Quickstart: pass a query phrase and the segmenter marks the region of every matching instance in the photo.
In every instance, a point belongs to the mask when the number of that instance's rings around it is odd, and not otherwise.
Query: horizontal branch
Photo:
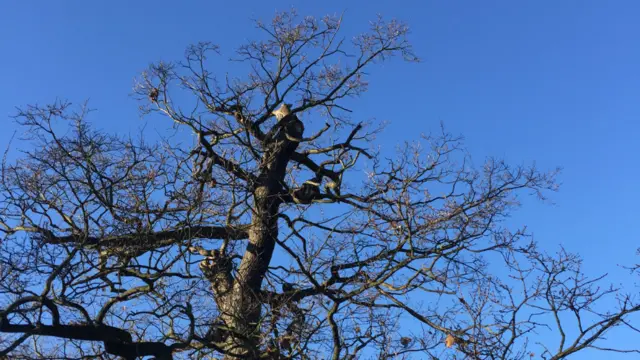
[[[155,356],[159,359],[172,359],[172,347],[159,342],[133,342],[131,334],[124,330],[114,327],[106,325],[47,325],[9,324],[7,320],[0,322],[0,332],[9,333],[15,333],[45,336],[68,339],[86,341],[99,341],[104,342],[106,351],[111,354],[123,357],[125,359],[134,359],[146,356]]]
[[[362,128],[362,124],[360,123],[353,129],[347,138],[345,142],[337,144],[332,145],[327,147],[316,149],[309,149],[302,152],[303,155],[318,154],[328,153],[337,150],[342,150],[344,151],[349,150],[353,150],[361,153],[368,158],[372,160],[372,156],[364,149],[351,145],[351,143],[356,135]]]
[[[313,172],[319,175],[325,176],[331,179],[336,182],[340,180],[340,174],[334,171],[329,170],[317,164],[306,155],[296,152],[291,155],[291,159],[301,165],[303,165]]]
[[[200,238],[213,239],[240,240],[248,238],[248,225],[235,227],[231,226],[192,226],[176,229],[145,233],[133,233],[115,236],[110,236],[101,238],[97,237],[87,237],[77,234],[62,236],[55,235],[52,231],[42,228],[28,228],[22,227],[14,228],[14,232],[19,231],[34,232],[42,235],[42,241],[48,244],[59,244],[76,243],[109,248],[124,247],[133,245],[148,249],[153,249],[178,243],[187,240]]]
[[[36,325],[24,324],[10,324],[6,319],[0,322],[0,332],[9,333],[27,333],[32,335],[51,336],[59,338],[90,341],[121,342],[132,342],[132,337],[127,331],[114,327],[106,325],[46,325],[40,324]]]

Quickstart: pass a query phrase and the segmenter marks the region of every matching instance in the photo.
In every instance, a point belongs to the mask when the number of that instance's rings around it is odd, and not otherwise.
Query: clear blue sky
[[[134,77],[152,61],[180,59],[187,44],[208,39],[220,45],[229,56],[236,45],[256,33],[249,18],[267,19],[277,10],[284,10],[293,5],[305,16],[344,12],[348,31],[364,30],[377,13],[407,21],[412,29],[412,39],[423,62],[417,65],[396,62],[372,69],[371,89],[355,107],[356,116],[392,121],[382,146],[392,146],[421,132],[435,131],[442,120],[449,131],[465,135],[467,145],[477,162],[492,154],[516,163],[536,162],[542,168],[563,167],[561,191],[553,196],[555,206],[531,202],[511,219],[515,225],[527,224],[543,246],[552,251],[559,243],[583,255],[589,272],[611,272],[616,283],[626,274],[615,265],[637,263],[636,248],[640,245],[635,231],[640,193],[637,189],[640,165],[640,2],[631,0],[497,1],[259,1],[76,1],[5,1],[0,7],[0,115],[3,119],[0,146],[4,149],[15,127],[9,117],[15,106],[36,102],[45,103],[61,96],[77,103],[89,97],[91,106],[99,110],[91,117],[97,126],[109,131],[127,132],[143,123],[137,115],[137,104],[130,96]]]

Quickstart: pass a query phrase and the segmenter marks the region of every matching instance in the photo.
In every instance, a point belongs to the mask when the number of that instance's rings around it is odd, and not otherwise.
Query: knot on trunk
[[[211,283],[212,289],[217,296],[223,295],[229,291],[231,287],[230,275],[232,268],[232,262],[230,257],[222,253],[218,250],[213,250],[200,262],[199,266],[204,275]]]

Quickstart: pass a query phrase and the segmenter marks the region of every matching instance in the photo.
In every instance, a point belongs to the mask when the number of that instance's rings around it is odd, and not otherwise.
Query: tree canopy
[[[300,17],[293,11],[279,13],[270,22],[256,22],[260,38],[240,46],[230,60],[247,66],[248,74],[233,76],[208,67],[210,57],[223,55],[214,43],[199,43],[188,48],[183,61],[154,63],[136,79],[135,90],[142,114],[162,115],[170,126],[188,130],[189,138],[167,137],[157,141],[105,133],[89,126],[89,108],[64,101],[21,107],[14,119],[25,128],[31,146],[14,162],[3,161],[0,194],[0,354],[15,359],[143,359],[349,359],[374,358],[563,359],[585,349],[637,353],[637,349],[613,348],[604,338],[609,329],[637,331],[627,320],[640,309],[637,297],[614,288],[601,287],[604,277],[588,278],[577,255],[532,241],[525,229],[509,229],[504,220],[519,206],[522,195],[543,198],[557,189],[556,171],[547,172],[490,158],[480,167],[472,166],[461,139],[442,130],[402,144],[391,158],[375,147],[375,136],[384,137],[384,125],[360,121],[350,106],[369,88],[368,73],[392,57],[417,63],[404,23],[375,18],[367,32],[348,40],[341,34],[341,17]],[[536,338],[545,330],[554,335],[553,343]]]

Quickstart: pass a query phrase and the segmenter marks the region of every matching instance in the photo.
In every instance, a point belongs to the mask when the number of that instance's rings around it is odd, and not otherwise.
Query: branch
[[[300,164],[306,166],[310,170],[315,173],[319,175],[325,176],[335,181],[339,181],[340,177],[339,173],[324,168],[317,164],[312,160],[310,159],[308,155],[295,152],[291,155],[291,160],[292,160]]]
[[[206,139],[201,132],[198,132],[198,139],[201,144],[205,147],[206,151],[205,155],[212,159],[213,163],[236,176],[250,183],[256,183],[256,177],[242,169],[239,165],[234,162],[219,155],[214,151],[212,146]]]
[[[115,236],[110,236],[101,238],[76,234],[64,236],[57,236],[51,231],[47,229],[35,227],[18,227],[13,229],[12,232],[20,231],[33,232],[40,234],[44,243],[51,244],[60,244],[75,243],[112,248],[124,247],[134,245],[148,249],[153,249],[178,243],[184,241],[198,238],[240,240],[248,238],[247,226],[241,226],[237,227],[229,226],[190,226],[181,228],[147,233],[133,233]],[[141,238],[144,242],[140,242]]]
[[[172,350],[175,346],[168,346],[159,342],[132,342],[132,337],[128,332],[118,328],[106,325],[57,325],[53,326],[47,325],[26,325],[10,324],[5,320],[0,325],[0,332],[11,333],[20,333],[32,335],[49,336],[74,340],[95,341],[100,341],[104,342],[106,351],[111,354],[123,357],[125,359],[135,359],[139,357],[150,356],[155,356],[159,359],[167,360],[172,359]]]

